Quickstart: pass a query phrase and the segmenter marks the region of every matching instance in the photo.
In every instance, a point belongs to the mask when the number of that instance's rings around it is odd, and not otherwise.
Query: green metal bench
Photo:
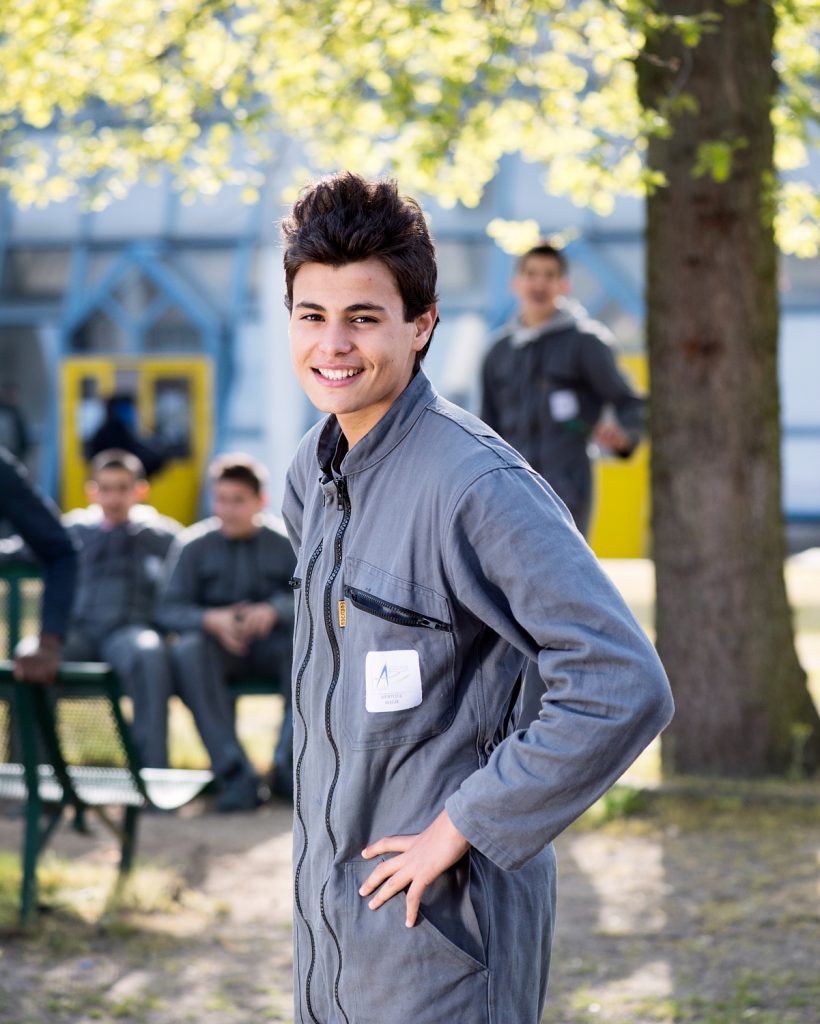
[[[200,794],[213,779],[211,771],[140,768],[127,720],[123,717],[119,682],[108,666],[94,663],[64,663],[54,686],[42,687],[15,681],[11,661],[0,661],[0,800],[25,802],[25,823],[22,850],[23,873],[20,903],[20,921],[29,921],[37,907],[36,872],[38,858],[67,811],[73,808],[75,829],[87,832],[86,815],[93,812],[120,840],[120,879],[128,873],[133,861],[139,812],[145,808],[172,810],[181,807]],[[117,808],[123,810],[119,821],[110,813]]]
[[[37,623],[41,585],[41,572],[35,565],[24,563],[8,563],[0,566],[0,657],[10,659],[24,631],[24,624],[27,620],[30,625]],[[280,679],[275,673],[268,676],[243,677],[232,679],[229,684],[234,699],[247,696],[284,696],[291,681]],[[95,676],[104,671],[111,671],[102,663],[76,663],[72,670],[78,682],[82,678],[86,665]]]
[[[35,565],[21,563],[0,565],[0,801],[24,803],[25,812],[20,920],[29,920],[36,908],[36,868],[38,857],[69,808],[73,808],[75,829],[86,832],[85,813],[92,810],[114,833],[121,843],[120,874],[122,878],[132,865],[139,810],[145,807],[168,811],[183,806],[204,790],[213,780],[212,772],[189,769],[140,769],[127,718],[123,716],[120,684],[108,664],[93,662],[63,663],[55,686],[43,688],[14,681],[11,656],[23,633],[37,628],[42,575]],[[283,695],[282,681],[275,676],[235,678],[230,684],[233,697]],[[110,807],[123,808],[120,822],[110,815]]]

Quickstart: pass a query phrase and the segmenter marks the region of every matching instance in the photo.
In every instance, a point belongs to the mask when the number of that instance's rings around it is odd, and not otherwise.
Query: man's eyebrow
[[[385,307],[379,305],[374,303],[366,302],[357,302],[345,308],[345,312],[352,312],[365,311],[378,312],[382,313],[386,312]]]
[[[350,313],[366,311],[383,313],[386,312],[386,308],[375,303],[365,302],[356,302],[344,308],[345,313]],[[319,303],[307,301],[300,301],[295,308],[300,308],[324,312],[327,310]]]

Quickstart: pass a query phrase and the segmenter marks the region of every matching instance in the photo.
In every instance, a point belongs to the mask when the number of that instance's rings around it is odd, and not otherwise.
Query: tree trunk
[[[797,658],[783,574],[779,403],[777,369],[777,256],[772,227],[773,134],[770,117],[776,78],[773,69],[773,14],[771,4],[752,0],[706,4],[692,0],[661,0],[655,6],[660,14],[695,14],[712,9],[720,18],[695,49],[687,49],[672,32],[650,36],[639,64],[640,101],[648,110],[681,93],[694,98],[696,107],[678,103],[671,137],[650,142],[649,165],[665,174],[668,184],[649,199],[647,227],[647,294],[651,405],[653,534],[657,584],[657,645],[674,689],[677,714],[664,738],[663,771],[751,777],[815,769],[820,762],[820,723]],[[700,143],[724,141],[736,146],[728,181],[693,175]]]

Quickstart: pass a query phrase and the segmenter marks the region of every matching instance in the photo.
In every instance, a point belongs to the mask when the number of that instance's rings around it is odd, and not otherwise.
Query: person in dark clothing
[[[231,676],[276,674],[282,682],[287,703],[274,757],[273,789],[285,798],[292,794],[292,723],[289,685],[292,655],[293,598],[290,583],[296,561],[282,524],[272,516],[263,514],[265,469],[247,455],[232,455],[219,458],[211,468],[214,491],[214,516],[181,533],[170,554],[156,617],[164,629],[179,635],[171,648],[176,670],[176,690],[191,710],[223,790],[216,805],[221,811],[253,809],[259,801],[258,780],[236,736],[234,706],[227,683]]]
[[[117,672],[124,690],[133,702],[133,736],[143,767],[162,768],[167,766],[167,702],[173,691],[173,676],[164,638],[154,629],[154,606],[165,557],[180,525],[144,503],[149,491],[142,464],[132,453],[115,449],[99,453],[92,462],[92,477],[86,489],[93,504],[88,508],[75,510],[63,518],[80,551],[78,585],[63,652],[67,660],[107,661]]]
[[[166,455],[158,444],[149,439],[141,438],[137,432],[137,421],[136,408],[133,397],[126,393],[116,393],[106,400],[106,418],[85,444],[85,457],[90,460],[103,451],[115,449],[127,451],[136,456],[142,464],[146,479],[150,479],[162,469],[167,461]]]
[[[25,462],[28,453],[31,446],[31,440],[26,421],[20,408],[16,386],[12,383],[6,382],[0,385],[0,447],[4,448],[21,462]]]
[[[581,306],[568,299],[567,264],[563,252],[544,242],[522,255],[511,285],[519,301],[519,313],[498,331],[483,364],[481,418],[524,456],[533,468],[545,478],[568,507],[580,532],[588,533],[592,502],[592,477],[588,446],[591,441],[623,458],[631,454],[643,435],[644,403],[618,369],[611,349],[612,337],[603,325],[589,319]],[[614,420],[601,416],[607,406],[616,414]]]
[[[25,543],[45,568],[40,632],[38,637],[28,638],[20,643],[15,658],[15,674],[17,678],[36,683],[49,683],[54,680],[60,663],[64,638],[75,587],[77,568],[77,555],[74,543],[59,520],[57,510],[50,501],[31,485],[25,470],[7,450],[0,448],[0,516],[7,518],[20,535],[0,541],[0,560],[8,563],[19,559]]]

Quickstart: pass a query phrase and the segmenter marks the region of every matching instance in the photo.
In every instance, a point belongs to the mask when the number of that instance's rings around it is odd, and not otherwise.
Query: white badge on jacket
[[[365,665],[366,683],[366,711],[372,713],[378,713],[403,710],[418,706],[422,701],[422,689],[418,653],[414,650],[395,650],[391,651],[371,651],[367,653]]]
[[[578,416],[580,409],[578,398],[574,391],[566,389],[552,391],[549,396],[550,410],[552,419],[557,422],[565,422]]]

